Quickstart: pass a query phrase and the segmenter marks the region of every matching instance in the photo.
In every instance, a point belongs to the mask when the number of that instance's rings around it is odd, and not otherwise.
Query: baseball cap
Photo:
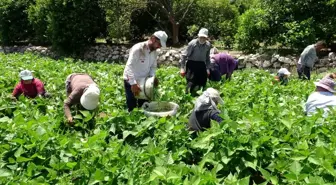
[[[281,68],[278,72],[278,74],[288,75],[292,74],[285,68]]]
[[[25,70],[21,71],[19,75],[22,80],[32,80],[33,78],[32,72],[28,70]]]
[[[204,37],[208,38],[208,29],[204,28],[201,28],[198,34],[198,37]]]
[[[154,36],[158,38],[160,41],[161,46],[162,48],[166,48],[166,44],[168,36],[167,35],[164,31],[156,31],[154,34]]]

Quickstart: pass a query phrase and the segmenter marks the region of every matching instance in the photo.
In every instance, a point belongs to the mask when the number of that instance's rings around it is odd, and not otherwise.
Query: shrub
[[[244,51],[251,52],[259,48],[260,44],[261,43],[265,41],[266,41],[268,33],[267,32],[269,29],[269,25],[267,21],[268,18],[266,12],[261,9],[250,9],[240,16],[239,21],[239,26],[237,34],[235,36],[235,41],[237,45],[237,48]],[[269,43],[265,43],[266,45]]]
[[[195,15],[193,20],[194,20],[193,24],[198,27],[204,27],[209,29],[209,34],[224,41],[226,47],[232,47],[234,40],[234,36],[237,30],[238,18],[239,14],[237,9],[235,6],[231,5],[226,1],[206,0],[202,0],[197,3],[198,9],[197,7],[196,12],[191,12]],[[194,28],[193,26],[189,28]]]
[[[28,10],[28,19],[34,30],[35,35],[34,40],[38,42],[38,44],[52,43],[50,37],[48,37],[48,33],[47,31],[50,20],[48,14],[48,10],[50,2],[47,0],[36,0],[36,3],[30,6]]]
[[[283,24],[285,29],[284,33],[280,34],[279,41],[283,45],[288,46],[294,48],[303,48],[308,45],[314,43],[316,40],[315,30],[314,23],[312,19],[310,19],[300,22],[295,21],[291,22],[287,22]]]
[[[96,38],[100,36],[100,33],[104,32],[105,26],[106,26],[103,12],[99,6],[98,0],[38,0],[33,8],[30,9],[31,15],[30,19],[36,29],[37,33],[40,34],[47,33],[47,38],[51,41],[54,48],[64,53],[68,54],[72,53],[79,54],[86,45],[94,42]],[[47,28],[40,24],[42,23],[47,23]]]
[[[0,3],[0,39],[2,43],[3,44],[7,45],[12,44],[18,41],[24,41],[31,37],[32,32],[32,28],[30,25],[28,20],[27,9],[29,6],[33,1],[34,0],[1,0]]]

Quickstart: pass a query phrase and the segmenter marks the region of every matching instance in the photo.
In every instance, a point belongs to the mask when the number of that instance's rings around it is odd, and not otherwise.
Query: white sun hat
[[[21,71],[19,75],[22,80],[32,80],[33,78],[32,72],[28,70],[25,70]]]
[[[288,75],[292,74],[285,68],[281,68],[278,72],[278,74]]]
[[[99,101],[100,91],[96,84],[90,84],[84,92],[80,99],[80,102],[83,107],[88,110],[92,110],[96,108],[98,105]]]
[[[218,102],[218,103],[223,105],[224,103],[223,99],[221,98],[219,93],[216,89],[212,88],[207,88],[206,92],[209,93],[210,97],[214,100]]]
[[[204,28],[201,28],[198,34],[198,37],[204,37],[208,38],[208,29]]]
[[[168,38],[167,34],[163,31],[156,31],[154,34],[154,36],[158,38],[160,41],[161,46],[162,48],[166,48],[166,43]]]

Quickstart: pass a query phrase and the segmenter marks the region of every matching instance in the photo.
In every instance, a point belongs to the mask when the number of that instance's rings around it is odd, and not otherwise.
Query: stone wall
[[[291,71],[296,71],[296,64],[298,57],[292,56],[282,56],[275,54],[271,56],[263,54],[237,55],[237,54],[233,57],[238,58],[239,62],[239,69],[247,69],[252,68],[265,69],[269,70],[274,71],[282,67],[285,67]],[[129,48],[122,46],[117,46],[99,45],[90,47],[86,50],[81,58],[82,60],[97,61],[102,61],[123,63],[128,59]],[[48,56],[54,58],[59,58],[58,54],[49,47],[35,46],[30,45],[26,46],[20,46],[4,47],[0,47],[0,52],[11,53],[15,52],[20,53],[30,52],[44,56]],[[171,49],[167,48],[167,49],[159,51],[159,55],[158,64],[178,66],[181,53],[184,48],[176,49]],[[315,70],[320,73],[336,67],[336,58],[335,53],[330,53],[329,56],[321,59],[315,64]]]

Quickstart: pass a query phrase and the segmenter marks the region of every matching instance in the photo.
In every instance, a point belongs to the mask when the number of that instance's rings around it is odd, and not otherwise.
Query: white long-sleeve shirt
[[[124,80],[127,80],[130,84],[131,85],[137,84],[137,80],[141,78],[144,78],[150,76],[154,76],[157,66],[157,59],[158,55],[157,51],[150,51],[148,47],[148,41],[144,42],[138,43],[131,48],[129,53],[129,57],[126,64],[123,75]]]
[[[328,113],[329,109],[329,107],[335,107],[336,105],[336,97],[333,93],[329,92],[313,92],[308,98],[308,99],[305,105],[305,111],[308,116],[313,115],[317,110],[315,109],[323,109],[324,113],[324,117],[326,117]]]

